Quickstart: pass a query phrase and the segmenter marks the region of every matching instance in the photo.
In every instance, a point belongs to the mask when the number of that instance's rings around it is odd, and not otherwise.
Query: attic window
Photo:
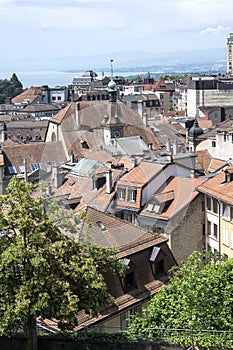
[[[128,266],[130,262],[130,259],[126,258],[124,258],[124,265]]]
[[[155,204],[149,203],[146,209],[147,211],[157,213],[162,213],[160,212],[160,208],[161,206],[157,204]]]
[[[69,186],[73,186],[76,182],[77,181],[71,181],[69,184]]]
[[[8,166],[8,170],[11,175],[14,174],[18,173],[17,172],[15,166]]]
[[[121,279],[123,288],[124,291],[127,292],[137,288],[136,281],[136,274],[135,276],[136,267],[133,263],[129,258],[124,258],[124,263],[128,268],[126,271],[125,277]]]
[[[32,163],[31,166],[32,171],[34,171],[38,169],[41,169],[41,167],[39,163]]]
[[[151,255],[149,260],[152,262],[154,262],[156,259],[160,251],[160,248],[158,247],[153,247]]]
[[[21,174],[25,173],[25,166],[23,165],[19,165],[19,169]]]
[[[96,222],[99,227],[102,231],[105,231],[106,229],[105,224],[104,226],[103,222],[99,221],[97,222]]]
[[[166,254],[158,247],[153,247],[152,252],[150,258],[151,266],[154,277],[157,278],[158,275],[163,275],[165,272],[165,260]]]
[[[28,132],[25,136],[25,141],[31,141],[32,139],[32,137]]]
[[[42,139],[41,140],[41,135],[38,133],[36,133],[35,137],[35,141],[41,141]]]

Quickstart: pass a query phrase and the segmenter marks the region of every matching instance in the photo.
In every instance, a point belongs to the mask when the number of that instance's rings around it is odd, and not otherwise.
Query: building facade
[[[227,74],[232,74],[233,64],[233,58],[232,54],[233,48],[233,33],[229,33],[229,36],[227,40]]]

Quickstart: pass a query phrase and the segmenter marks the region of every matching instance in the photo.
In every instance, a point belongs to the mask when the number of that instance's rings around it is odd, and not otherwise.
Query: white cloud
[[[198,34],[202,35],[211,34],[216,34],[214,35],[224,32],[228,33],[231,29],[231,27],[229,26],[226,27],[219,25],[215,27],[209,27],[199,32],[201,33]]]

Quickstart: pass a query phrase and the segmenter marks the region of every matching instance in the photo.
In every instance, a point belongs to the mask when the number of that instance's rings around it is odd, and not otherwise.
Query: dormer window
[[[137,190],[135,189],[129,189],[128,192],[128,201],[131,202],[136,202],[136,198]]]
[[[128,268],[126,271],[125,276],[126,277],[122,278],[122,285],[124,292],[128,292],[132,290],[137,288],[135,276],[136,267],[134,263],[128,258],[124,258],[124,264],[129,267]]]
[[[106,228],[102,221],[100,221],[96,222],[96,223],[103,232],[104,230],[105,232]]]
[[[151,254],[149,260],[151,262],[151,266],[154,277],[157,278],[157,276],[165,274],[165,265],[164,261],[165,257],[165,253],[162,251],[160,247],[158,247],[154,246],[151,252]]]
[[[117,192],[117,196],[118,200],[123,201],[125,200],[126,193],[126,189],[122,187],[118,187]]]

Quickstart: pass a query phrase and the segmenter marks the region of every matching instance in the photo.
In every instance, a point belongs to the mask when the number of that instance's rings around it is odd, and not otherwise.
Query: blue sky
[[[1,35],[0,70],[12,69],[14,67],[22,69],[28,67],[36,69],[48,65],[64,65],[64,60],[71,62],[74,58],[87,64],[89,59],[91,63],[94,56],[101,55],[108,57],[115,53],[127,52],[132,54],[132,61],[135,52],[141,52],[149,54],[186,50],[225,47],[229,31],[233,31],[232,15],[233,11],[233,0],[227,0],[39,0],[0,0],[0,27]]]

